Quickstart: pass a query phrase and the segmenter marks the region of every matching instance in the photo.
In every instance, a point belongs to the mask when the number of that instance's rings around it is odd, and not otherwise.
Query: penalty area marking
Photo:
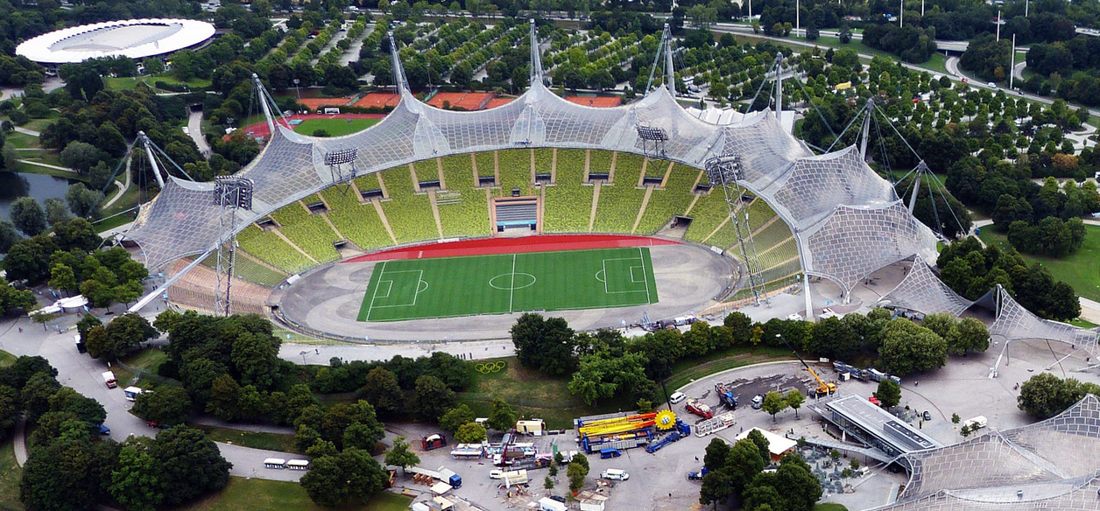
[[[386,262],[384,261],[380,271],[378,283],[372,296],[370,305],[365,319],[369,322],[371,313],[376,308],[412,307],[417,304],[419,294],[427,290],[429,286],[428,282],[423,280],[423,270],[405,270],[391,271],[387,272],[385,266]],[[407,303],[380,305],[375,305],[376,298],[389,298],[392,294],[394,279],[384,280],[387,276],[391,276],[399,273],[413,273],[417,274],[413,297],[411,303]],[[384,281],[388,284],[386,296],[379,296],[378,291]]]
[[[601,270],[597,271],[595,275],[596,280],[604,284],[605,294],[639,293],[643,291],[639,289],[632,289],[617,291],[610,291],[608,288],[606,263],[610,261],[625,261],[638,262],[641,266],[629,266],[628,269],[631,283],[644,283],[647,296],[647,304],[649,301],[648,277],[644,267],[645,261],[642,256],[641,247],[638,248],[639,253],[638,257],[617,258],[601,259]],[[643,282],[637,281],[634,276],[634,268],[642,268]]]

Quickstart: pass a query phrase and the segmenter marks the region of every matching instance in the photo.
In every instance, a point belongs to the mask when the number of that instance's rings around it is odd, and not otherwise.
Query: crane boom
[[[808,372],[813,377],[817,383],[817,395],[825,394],[827,395],[837,392],[837,384],[824,381],[811,366],[809,366],[801,356],[786,340],[781,338],[783,341],[792,351]]]

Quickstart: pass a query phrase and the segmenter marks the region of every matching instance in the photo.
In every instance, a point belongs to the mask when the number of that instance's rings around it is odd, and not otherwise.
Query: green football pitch
[[[611,249],[558,252],[548,252],[427,259],[383,261],[375,266],[358,316],[358,321],[389,321],[517,312],[620,307],[656,303],[658,298],[649,248],[617,248]]]

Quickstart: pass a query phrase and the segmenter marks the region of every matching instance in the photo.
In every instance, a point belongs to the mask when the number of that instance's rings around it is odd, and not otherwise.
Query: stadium
[[[579,329],[614,327],[688,315],[717,315],[775,294],[796,295],[807,318],[828,306],[852,309],[879,304],[927,314],[985,308],[993,321],[990,331],[999,340],[1042,339],[1076,343],[1096,333],[1037,318],[998,288],[976,303],[963,299],[940,281],[932,268],[937,254],[935,233],[913,217],[890,183],[872,171],[855,145],[819,155],[784,130],[772,110],[748,113],[736,123],[708,124],[676,103],[674,86],[660,85],[632,104],[599,109],[566,101],[546,88],[538,51],[532,51],[530,89],[515,101],[478,112],[445,111],[421,102],[410,93],[397,52],[392,57],[400,102],[384,120],[361,132],[334,138],[316,138],[295,133],[273,113],[272,101],[262,101],[272,135],[259,156],[237,175],[211,184],[168,176],[158,197],[144,206],[125,239],[149,268],[166,276],[163,286],[134,305],[135,310],[161,296],[181,306],[210,310],[231,285],[231,311],[270,313],[293,329],[337,339],[413,341],[501,338],[521,311],[555,311]],[[231,259],[234,279],[220,280]]]
[[[120,56],[135,59],[164,55],[203,44],[214,35],[215,29],[212,24],[200,21],[184,19],[132,19],[83,25],[50,32],[30,39],[16,46],[16,54],[43,65],[57,65],[82,62],[89,59]]]

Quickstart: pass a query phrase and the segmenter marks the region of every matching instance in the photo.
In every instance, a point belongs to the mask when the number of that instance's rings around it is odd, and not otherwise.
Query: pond
[[[10,208],[12,204],[18,197],[27,196],[34,197],[43,207],[46,199],[53,198],[64,199],[68,187],[73,181],[46,175],[23,173],[0,172],[0,219],[10,221]]]

